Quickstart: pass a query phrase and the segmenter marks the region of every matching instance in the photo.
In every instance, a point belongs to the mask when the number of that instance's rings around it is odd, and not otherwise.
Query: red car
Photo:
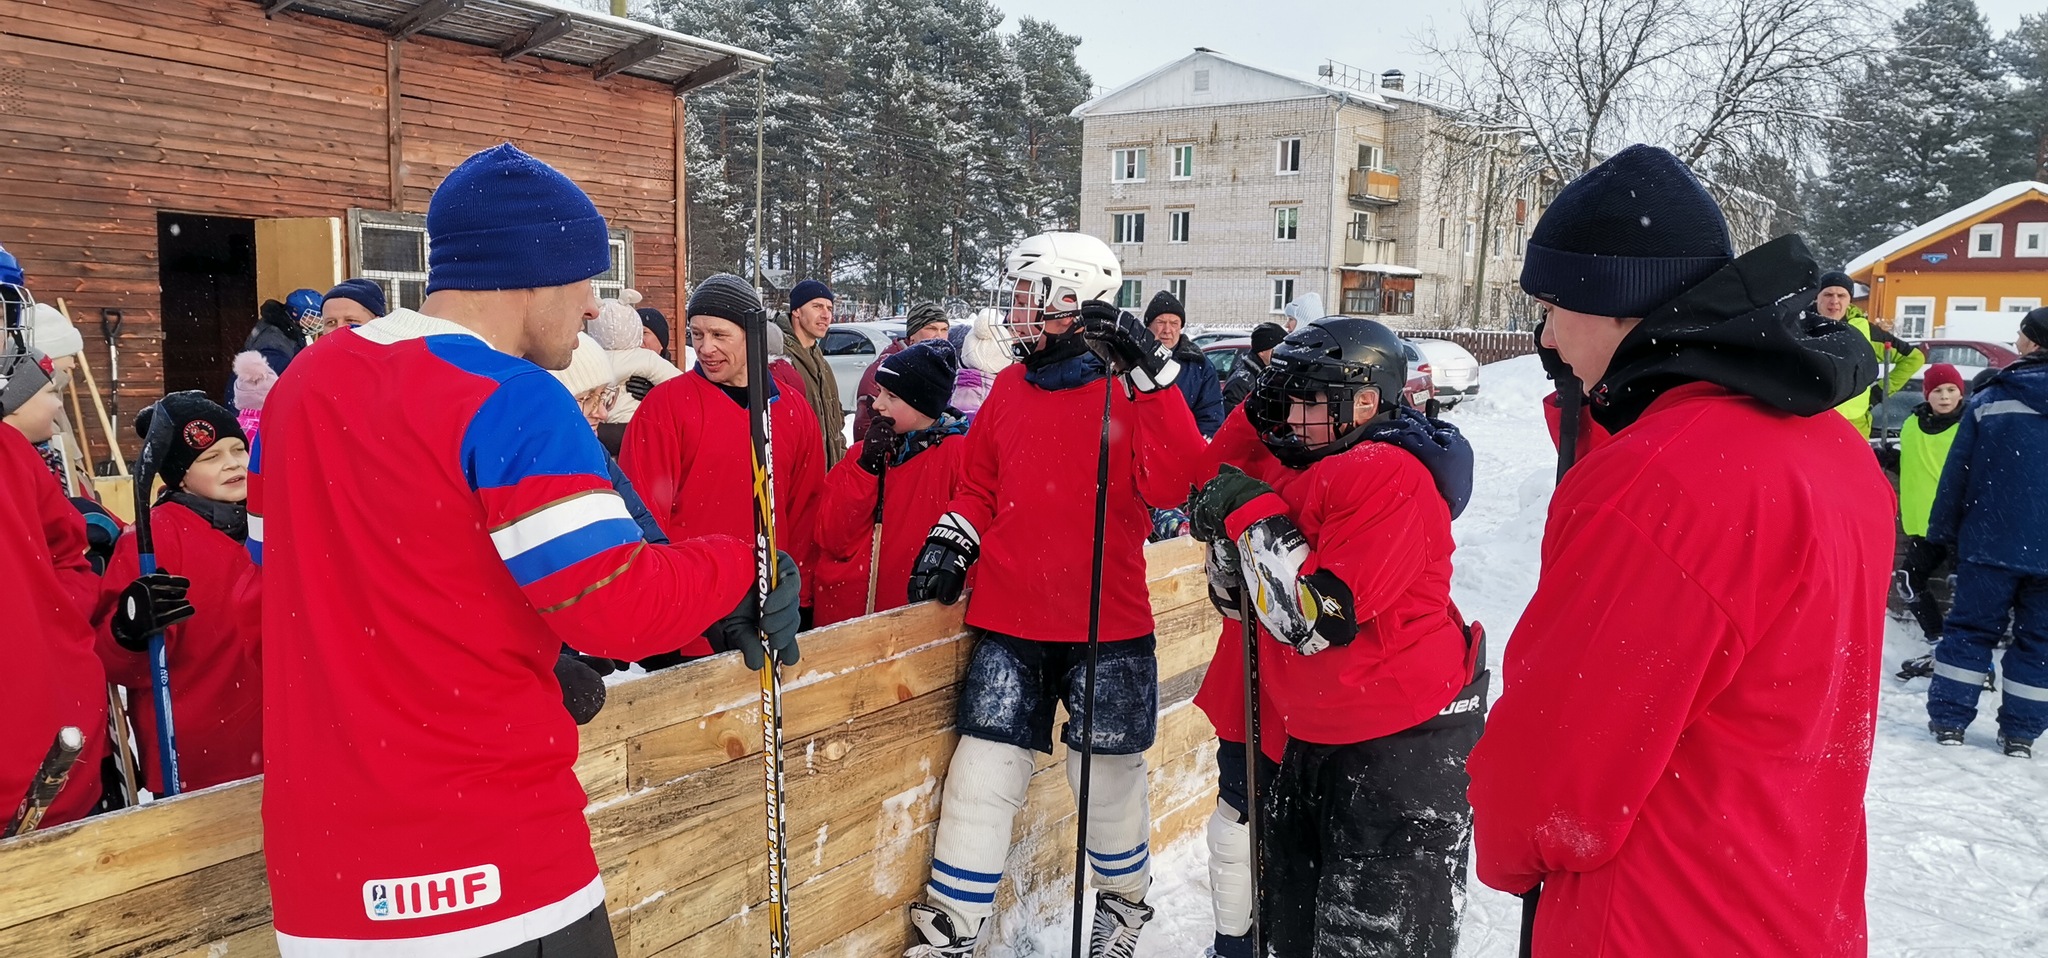
[[[1403,343],[1408,365],[1408,377],[1404,394],[1408,404],[1433,417],[1439,415],[1441,409],[1434,397],[1434,385],[1428,366],[1419,349],[1405,339]],[[1227,382],[1236,365],[1250,349],[1250,337],[1214,340],[1203,347],[1205,358],[1217,372],[1220,381]]]

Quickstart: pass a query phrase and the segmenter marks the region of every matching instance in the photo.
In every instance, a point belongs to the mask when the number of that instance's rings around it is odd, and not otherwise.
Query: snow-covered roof
[[[1417,268],[1393,264],[1369,263],[1367,264],[1344,265],[1337,268],[1341,270],[1382,274],[1391,276],[1418,277],[1422,274]]]
[[[1074,108],[1070,115],[1077,117],[1104,114],[1142,112],[1157,109],[1174,109],[1215,104],[1326,97],[1383,110],[1392,110],[1394,105],[1375,93],[1323,84],[1307,78],[1241,61],[1207,48],[1199,47],[1188,55],[1160,66],[1131,81],[1093,98]],[[1146,99],[1132,96],[1158,81],[1200,60],[1207,60],[1262,78],[1275,86],[1268,94],[1249,99],[1231,99],[1211,100],[1200,98],[1170,106],[1128,102]]]
[[[1865,252],[1851,261],[1845,271],[1853,276],[1920,244],[1940,236],[1994,209],[2005,205],[2030,193],[2048,200],[2048,183],[2033,181],[2021,181],[1997,188],[1976,200],[1927,221]]]

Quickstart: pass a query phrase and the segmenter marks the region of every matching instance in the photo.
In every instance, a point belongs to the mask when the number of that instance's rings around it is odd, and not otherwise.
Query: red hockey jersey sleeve
[[[681,385],[664,383],[653,390],[642,400],[627,428],[618,459],[620,466],[665,534],[673,541],[679,538],[680,529],[676,521],[687,452],[697,445],[690,433],[695,417],[678,415],[678,406],[684,394]]]
[[[84,517],[64,494],[63,489],[52,477],[52,482],[35,484],[34,493],[37,509],[56,572],[66,595],[73,603],[81,616],[89,616],[96,601],[100,583],[85,554],[88,547]]]
[[[574,401],[549,375],[537,370],[507,377],[473,415],[462,441],[461,459],[466,476],[482,504],[493,545],[527,598],[568,646],[598,655],[633,659],[674,648],[676,634],[694,635],[733,609],[752,580],[751,551],[745,542],[722,536],[678,540],[665,547],[647,543],[611,483],[601,444],[583,422]]]
[[[1545,547],[1537,590],[1506,649],[1504,667],[1505,688],[1469,761],[1478,875],[1489,886],[1520,894],[1550,874],[1596,870],[1615,856],[1628,837],[1649,794],[1666,773],[1679,739],[1703,701],[1725,686],[1744,660],[1746,647],[1731,619],[1686,571],[1613,506],[1599,502],[1565,518],[1554,547]],[[1687,641],[1670,641],[1671,623],[1684,623]]]
[[[1214,475],[1213,467],[1205,477],[1202,466],[1208,464],[1205,452],[1208,442],[1201,433],[1187,403],[1176,387],[1148,394],[1136,394],[1132,399],[1137,427],[1133,448],[1136,484],[1147,504],[1156,509],[1179,508],[1186,503],[1191,485]]]
[[[1001,461],[998,435],[1004,429],[999,425],[1008,405],[1007,396],[1020,386],[1021,373],[998,376],[977,416],[974,427],[969,428],[958,493],[949,504],[948,511],[958,513],[978,532],[984,534],[993,525]]]
[[[814,538],[816,556],[819,561],[852,561],[869,548],[873,536],[877,487],[877,478],[860,467],[857,460],[865,443],[856,442],[846,455],[826,476],[817,505]]]

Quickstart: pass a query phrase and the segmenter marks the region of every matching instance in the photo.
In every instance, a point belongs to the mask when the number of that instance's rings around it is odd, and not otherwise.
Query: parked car
[[[900,319],[833,324],[822,342],[822,350],[837,382],[843,407],[850,415],[856,407],[856,395],[859,383],[866,370],[890,344],[904,337],[905,322]]]
[[[1404,395],[1408,403],[1432,416],[1438,415],[1441,408],[1433,394],[1435,388],[1428,367],[1414,343],[1403,340],[1409,374]],[[1222,380],[1227,380],[1239,361],[1250,351],[1250,337],[1212,341],[1204,347],[1204,356]]]
[[[1424,367],[1430,374],[1435,390],[1435,399],[1446,409],[1477,396],[1479,389],[1480,365],[1471,353],[1456,343],[1448,340],[1419,338],[1411,340],[1424,357]]]
[[[1203,326],[1184,330],[1184,335],[1197,346],[1205,348],[1211,344],[1229,340],[1249,337],[1252,329],[1242,326]]]

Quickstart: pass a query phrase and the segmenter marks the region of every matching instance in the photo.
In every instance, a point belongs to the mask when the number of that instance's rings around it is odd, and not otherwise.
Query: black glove
[[[779,665],[796,665],[800,655],[796,639],[800,624],[798,605],[800,594],[800,575],[795,563],[788,553],[777,550],[776,566],[778,576],[764,603],[757,602],[757,595],[750,589],[732,613],[715,623],[705,633],[715,647],[735,648],[740,650],[748,667],[757,671],[765,667],[768,651],[773,650]]]
[[[1398,407],[1390,418],[1367,425],[1365,439],[1395,445],[1411,453],[1430,471],[1437,490],[1449,506],[1452,519],[1458,518],[1469,501],[1473,483],[1474,456],[1471,447],[1456,427],[1439,419],[1431,419],[1411,407]]]
[[[1226,520],[1231,513],[1259,496],[1274,491],[1267,483],[1250,476],[1227,462],[1220,467],[1218,475],[1192,494],[1186,506],[1192,536],[1203,542],[1229,541],[1230,537],[1226,529]]]
[[[879,476],[893,460],[902,439],[894,430],[895,422],[889,417],[876,415],[870,418],[868,428],[862,440],[863,446],[858,462],[859,467],[873,475]]]
[[[147,651],[150,636],[191,617],[195,611],[187,598],[191,580],[163,571],[134,579],[120,594],[111,624],[111,630],[118,644],[132,652]]]
[[[643,401],[656,383],[644,376],[631,376],[624,382],[624,389],[637,401]]]
[[[606,688],[600,672],[592,667],[584,657],[572,652],[565,651],[558,655],[554,671],[562,692],[563,704],[577,725],[586,725],[596,717],[606,702]]]
[[[1114,309],[1101,301],[1090,301],[1083,306],[1081,329],[1085,343],[1110,368],[1111,376],[1126,376],[1139,392],[1155,392],[1173,384],[1179,370],[1172,362],[1170,351],[1153,342],[1150,349],[1122,324]],[[1100,314],[1107,308],[1111,314],[1106,318]]]
[[[909,602],[916,603],[936,598],[948,605],[957,603],[963,591],[968,568],[979,558],[979,536],[969,523],[957,513],[946,513],[933,527],[913,566],[907,589]]]

